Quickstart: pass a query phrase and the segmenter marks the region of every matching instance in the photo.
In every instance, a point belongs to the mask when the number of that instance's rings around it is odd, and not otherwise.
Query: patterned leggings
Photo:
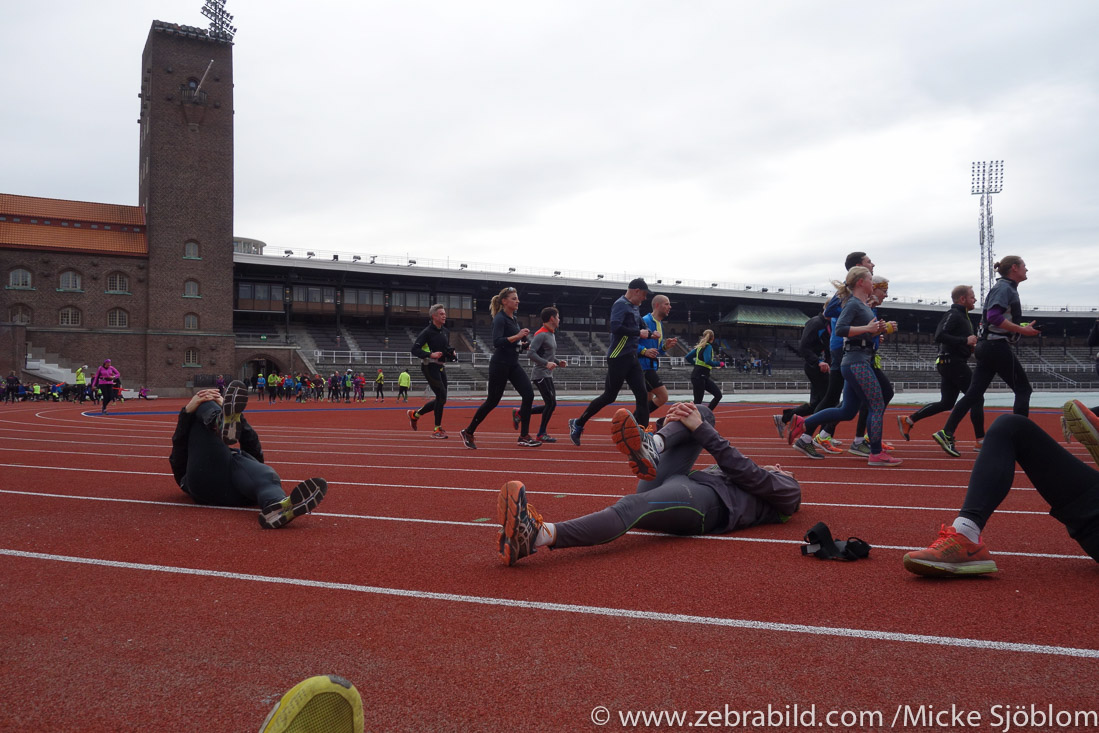
[[[864,401],[869,404],[868,429],[871,449],[874,454],[881,452],[882,433],[885,404],[880,384],[869,362],[859,362],[852,364],[845,364],[840,367],[845,382],[840,406],[818,412],[805,420],[805,432],[811,434],[817,427],[832,422],[849,421],[858,414],[861,405]]]

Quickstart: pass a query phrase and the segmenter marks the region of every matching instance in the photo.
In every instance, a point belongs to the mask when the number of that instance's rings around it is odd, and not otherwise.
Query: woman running
[[[520,301],[515,287],[507,287],[491,299],[490,308],[492,316],[492,340],[495,350],[490,360],[488,391],[486,399],[480,406],[467,427],[459,432],[467,449],[476,449],[474,434],[477,427],[499,403],[509,381],[521,397],[519,446],[540,447],[540,442],[529,435],[530,413],[533,401],[533,388],[528,376],[519,364],[518,356],[524,345],[529,347],[529,329],[520,327],[516,314]]]
[[[693,388],[693,404],[701,404],[704,392],[713,395],[708,405],[709,409],[713,411],[722,398],[722,392],[711,376],[712,369],[720,364],[715,358],[713,346],[715,335],[712,330],[707,329],[703,333],[697,345],[684,358],[689,364],[693,359],[694,367],[690,380]]]
[[[845,421],[855,417],[864,401],[869,403],[868,429],[871,451],[867,461],[870,466],[895,466],[901,464],[901,460],[886,453],[882,447],[882,428],[885,405],[880,384],[873,368],[873,336],[886,333],[888,323],[877,318],[867,304],[872,296],[873,284],[870,269],[856,265],[849,270],[844,283],[836,283],[837,293],[844,303],[836,325],[836,334],[844,339],[841,367],[844,383],[842,402],[840,406],[823,410],[806,419],[796,415],[791,421],[788,441],[798,450],[813,459],[824,458],[815,449],[811,436],[816,427],[831,421]]]
[[[106,359],[103,364],[97,371],[92,381],[93,390],[98,387],[102,395],[102,408],[101,413],[106,413],[108,404],[116,398],[115,389],[115,380],[120,378],[120,372],[112,366],[110,359]]]

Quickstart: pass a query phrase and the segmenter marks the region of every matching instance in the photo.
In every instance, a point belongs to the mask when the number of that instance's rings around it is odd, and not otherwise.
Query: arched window
[[[24,304],[14,304],[9,310],[9,318],[11,323],[25,325],[30,323],[32,318],[32,311],[30,307]]]
[[[59,313],[59,325],[64,326],[80,326],[82,322],[82,315],[80,310],[72,306],[68,306],[61,309]]]
[[[185,330],[199,330],[199,315],[192,313],[187,313],[184,318],[184,326]]]
[[[184,366],[200,366],[199,357],[199,353],[197,348],[188,348],[185,353]]]
[[[118,293],[124,293],[129,292],[129,279],[126,274],[119,272],[115,272],[108,275],[107,280],[107,292]]]
[[[9,287],[19,289],[30,289],[32,285],[31,273],[25,269],[18,268],[11,271],[9,275]]]
[[[199,245],[196,241],[190,240],[185,242],[184,253],[184,259],[200,259],[200,252]]]
[[[184,284],[184,297],[200,297],[199,284],[196,280],[187,280]]]
[[[81,290],[81,276],[76,270],[66,270],[60,274],[59,287],[62,290],[66,290],[77,291]]]
[[[109,311],[107,322],[109,328],[129,328],[128,317],[128,312],[121,308],[116,308]]]

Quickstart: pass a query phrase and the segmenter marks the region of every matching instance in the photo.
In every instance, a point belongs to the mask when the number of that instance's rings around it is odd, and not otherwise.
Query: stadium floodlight
[[[971,195],[980,195],[979,238],[981,265],[981,287],[980,297],[982,303],[994,280],[994,231],[991,202],[993,194],[997,194],[1003,191],[1003,160],[996,161],[974,161],[971,165]]]
[[[682,281],[680,280],[676,280],[675,283],[675,285],[681,285],[682,283]]]
[[[361,259],[362,258],[358,255],[353,255],[352,260],[354,262],[359,262]]]
[[[293,250],[287,249],[288,250],[284,250],[284,254],[287,258],[288,257],[294,254]]]
[[[776,290],[779,292],[784,292],[784,288],[781,288],[781,287]]]
[[[468,268],[468,264],[464,263],[460,263],[459,268],[460,270],[464,270]]]
[[[370,260],[369,264],[375,264],[376,260],[376,256],[370,256]]]
[[[334,261],[339,261],[339,255],[337,254],[333,254],[332,259]]]
[[[751,290],[752,288],[752,286],[750,285],[746,285],[744,289],[747,290]]]
[[[604,275],[602,274],[597,274],[596,278],[597,280],[601,280],[604,279]]]
[[[508,270],[508,274],[516,272],[516,268],[514,267],[509,267]]]
[[[765,292],[764,293],[768,292],[768,288],[767,287],[763,287],[762,289],[761,287],[761,292]]]
[[[307,259],[309,259],[315,256],[315,252],[311,251],[307,251]]]
[[[557,277],[561,276],[561,271],[557,270],[554,271],[554,276]]]
[[[714,282],[715,283],[711,283],[711,288],[716,288],[718,285],[718,283]]]
[[[408,262],[408,266],[413,266],[417,264],[417,261],[414,259],[409,259]]]

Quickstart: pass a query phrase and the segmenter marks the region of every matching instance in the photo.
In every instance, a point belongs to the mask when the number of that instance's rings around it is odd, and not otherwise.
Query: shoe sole
[[[513,566],[518,560],[518,549],[515,538],[519,527],[519,519],[525,499],[525,485],[520,481],[508,481],[502,487],[498,496],[497,519],[502,528],[499,540],[499,552],[506,566]]]
[[[910,434],[911,426],[907,423],[904,416],[897,416],[898,429],[905,441],[910,441]]]
[[[786,436],[789,445],[794,445],[798,438],[805,432],[804,425],[804,419],[796,415],[792,417],[792,418],[788,426],[788,430]]]
[[[774,415],[773,420],[779,436],[781,438],[785,436],[786,428],[786,424],[782,420],[782,415]]]
[[[1094,416],[1090,409],[1078,400],[1073,400],[1065,404],[1063,408],[1065,425],[1068,432],[1082,445],[1086,448],[1095,462],[1099,465],[1099,427],[1095,424],[1099,419]]]
[[[320,504],[327,492],[327,482],[320,478],[312,478],[299,483],[283,501],[277,504],[277,509],[260,513],[259,520],[262,527],[273,529],[284,527],[297,517],[311,512]]]
[[[903,459],[896,459],[891,461],[876,461],[868,460],[868,466],[875,467],[892,467],[901,465],[903,463]]]
[[[950,563],[912,558],[910,554],[906,554],[903,559],[903,565],[909,572],[926,577],[953,577],[979,575],[997,572],[998,568],[993,560],[964,563]]]
[[[310,678],[296,685],[284,695],[270,712],[261,727],[260,733],[289,733],[293,731],[361,731],[364,725],[362,700],[358,691],[347,679],[334,675],[324,675]]]
[[[955,448],[951,447],[949,442],[938,432],[932,435],[932,436],[936,443],[949,455],[953,457],[960,457],[960,453]]]
[[[221,431],[222,439],[228,446],[238,442],[241,428],[240,417],[247,405],[248,401],[247,387],[241,382],[235,380],[227,386],[222,405],[223,422]]]
[[[628,457],[630,467],[635,476],[644,480],[650,480],[656,477],[656,467],[650,459],[644,454],[640,430],[632,414],[627,410],[623,408],[617,411],[612,419],[612,439],[619,451]]]
[[[542,443],[556,443],[558,439],[545,435],[535,438]]]
[[[410,424],[412,431],[418,431],[418,418],[414,417],[414,411],[408,411],[407,414]]]
[[[449,438],[450,437],[446,434],[440,434],[436,432],[433,432],[432,437],[434,439],[444,440]]]

